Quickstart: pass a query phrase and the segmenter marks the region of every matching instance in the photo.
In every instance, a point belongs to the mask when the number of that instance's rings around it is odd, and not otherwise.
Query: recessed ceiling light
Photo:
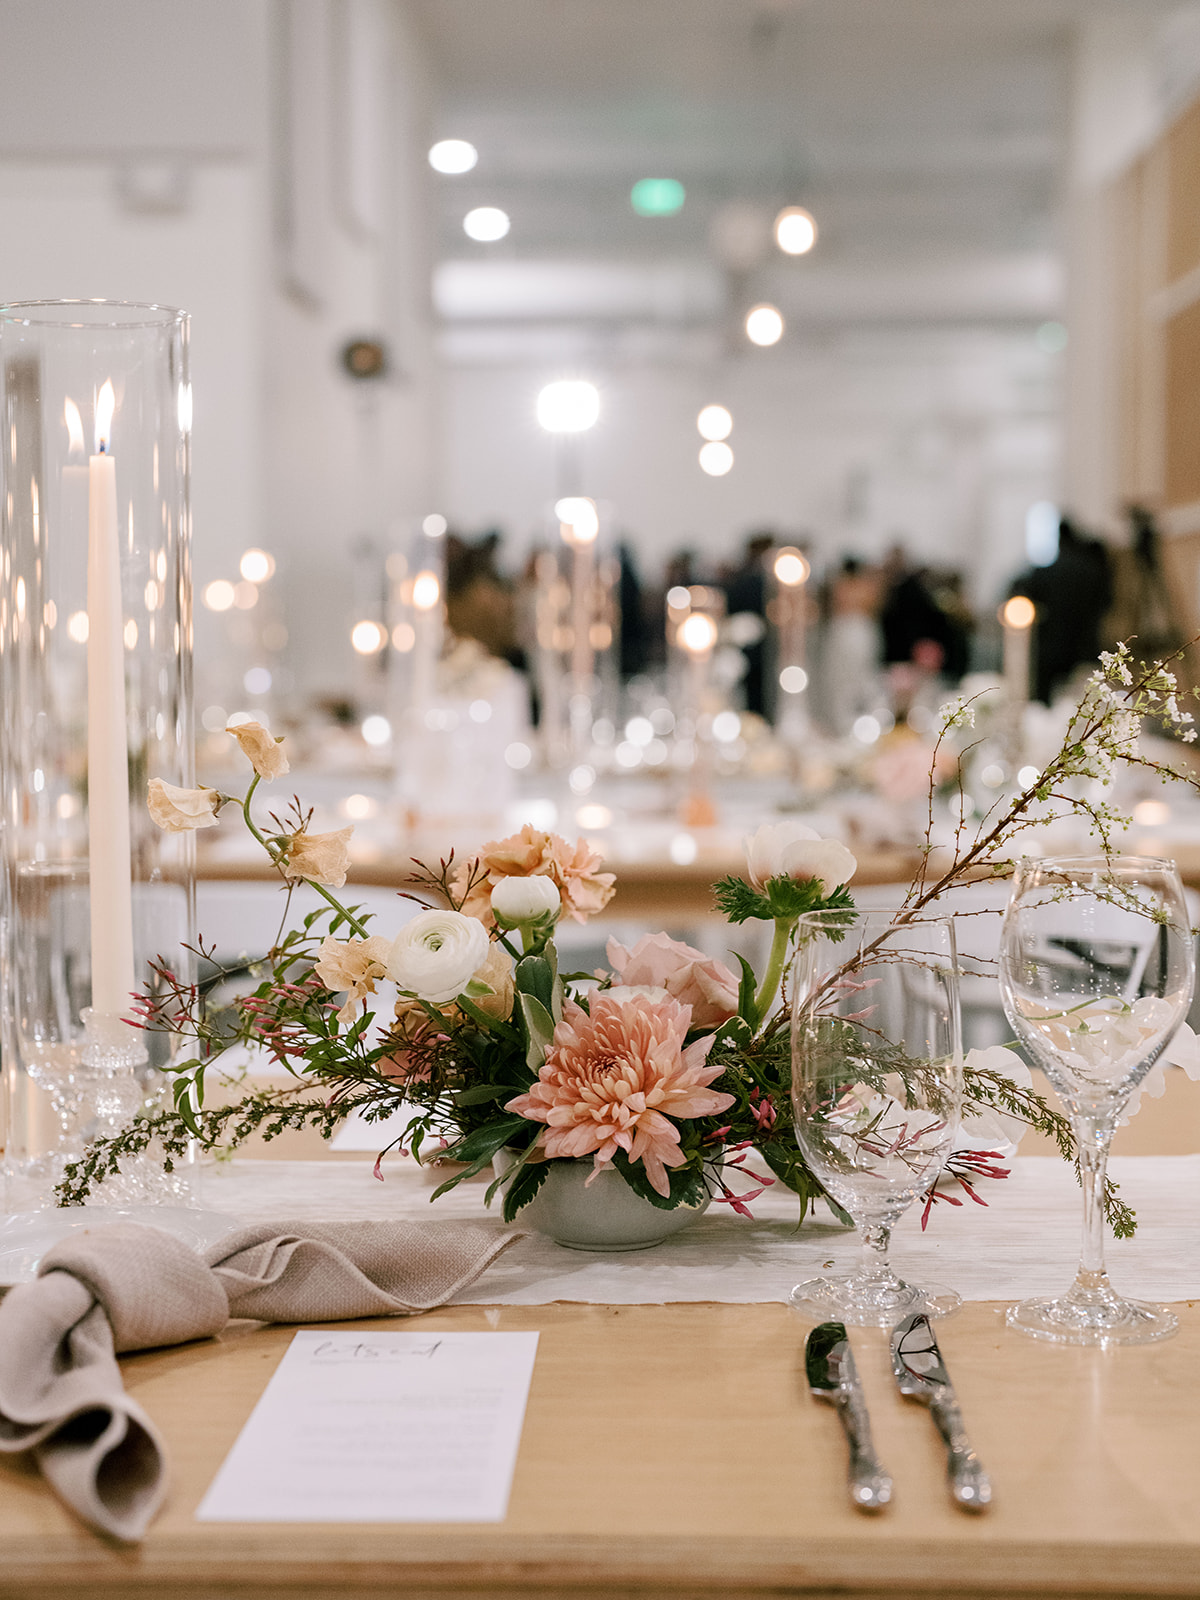
[[[463,228],[468,237],[478,242],[495,242],[505,237],[510,229],[510,220],[508,214],[496,207],[486,206],[476,208],[467,213],[463,221]]]
[[[428,152],[429,163],[434,170],[445,175],[457,175],[465,173],[473,169],[478,161],[477,149],[467,141],[459,139],[447,139],[436,142]]]
[[[762,304],[753,308],[748,314],[745,321],[746,336],[755,344],[764,347],[773,345],[779,341],[784,331],[784,320],[777,308],[768,304]]]
[[[727,443],[714,441],[704,444],[699,453],[699,464],[705,473],[712,476],[723,476],[731,470],[734,460],[733,451]]]
[[[802,207],[795,206],[783,209],[776,218],[774,230],[776,241],[780,249],[790,255],[803,255],[813,248],[817,237],[816,223],[810,213]]]
[[[549,433],[573,433],[585,431],[594,425],[599,416],[600,404],[599,392],[593,384],[584,380],[561,380],[546,385],[538,394],[536,410],[538,423]]]
[[[697,428],[703,438],[710,441],[720,441],[726,439],[732,430],[733,418],[728,409],[720,405],[714,404],[703,407],[697,418]]]

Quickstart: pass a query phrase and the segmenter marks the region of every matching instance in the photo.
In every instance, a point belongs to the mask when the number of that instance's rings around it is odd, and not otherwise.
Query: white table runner
[[[532,1235],[507,1252],[458,1303],[530,1305],[562,1301],[628,1304],[683,1302],[757,1303],[784,1300],[792,1284],[829,1264],[851,1265],[858,1249],[854,1236],[822,1220],[796,1230],[796,1200],[778,1185],[753,1203],[755,1219],[748,1222],[717,1206],[691,1226],[651,1250],[611,1256],[577,1252]],[[892,1244],[893,1259],[902,1276],[955,1289],[969,1300],[1003,1300],[1067,1288],[1078,1261],[1081,1194],[1069,1169],[1053,1158],[1016,1158],[1010,1179],[980,1185],[989,1205],[936,1206],[923,1235],[916,1208],[902,1221]],[[202,1170],[196,1200],[205,1208],[253,1218],[376,1219],[486,1218],[501,1228],[498,1210],[483,1211],[483,1184],[463,1184],[430,1207],[430,1180],[405,1160],[389,1162],[384,1183],[373,1178],[370,1162],[288,1162],[238,1160]],[[1116,1158],[1111,1173],[1139,1217],[1137,1236],[1131,1241],[1108,1240],[1108,1269],[1121,1293],[1161,1300],[1200,1299],[1200,1155]]]

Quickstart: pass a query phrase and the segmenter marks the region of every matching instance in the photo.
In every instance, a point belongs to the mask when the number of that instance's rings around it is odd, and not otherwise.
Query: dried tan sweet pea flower
[[[217,825],[219,819],[216,813],[220,798],[219,791],[209,787],[185,788],[173,785],[154,777],[148,784],[147,806],[152,819],[158,826],[169,832],[185,832]]]
[[[348,1027],[355,1019],[358,1003],[368,995],[375,993],[376,981],[386,976],[386,963],[391,941],[381,936],[371,936],[364,940],[340,941],[329,936],[323,939],[314,968],[317,977],[332,992],[346,992],[346,999],[337,1014],[340,1022]]]
[[[301,830],[290,835],[287,858],[283,868],[286,877],[290,879],[305,879],[332,887],[340,887],[344,885],[350,864],[349,840],[354,830],[351,825],[345,828],[324,834],[308,834]]]
[[[280,744],[263,725],[254,720],[228,726],[226,730],[236,738],[243,753],[247,756],[259,777],[268,781],[288,773],[289,764]]]

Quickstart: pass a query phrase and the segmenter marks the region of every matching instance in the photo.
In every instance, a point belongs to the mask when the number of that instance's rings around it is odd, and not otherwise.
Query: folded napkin
[[[166,1495],[165,1449],[147,1414],[124,1391],[116,1355],[215,1335],[232,1316],[287,1323],[412,1314],[444,1304],[519,1237],[468,1224],[269,1223],[235,1231],[200,1255],[187,1244],[153,1227],[123,1222],[68,1236],[46,1253],[35,1282],[16,1285],[0,1304],[0,1452],[30,1451],[58,1495],[90,1525],[127,1542],[140,1539]]]

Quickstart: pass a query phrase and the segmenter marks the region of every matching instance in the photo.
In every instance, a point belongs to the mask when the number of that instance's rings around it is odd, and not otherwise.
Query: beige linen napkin
[[[288,1323],[411,1314],[441,1305],[478,1276],[520,1233],[502,1234],[470,1224],[270,1223],[240,1229],[200,1254],[178,1239],[153,1227],[124,1222],[70,1235],[45,1254],[35,1282],[15,1286],[0,1304],[0,1452],[29,1451],[61,1498],[89,1524],[126,1542],[140,1539],[166,1496],[165,1448],[151,1420],[124,1391],[116,1354],[212,1336],[233,1316]]]

